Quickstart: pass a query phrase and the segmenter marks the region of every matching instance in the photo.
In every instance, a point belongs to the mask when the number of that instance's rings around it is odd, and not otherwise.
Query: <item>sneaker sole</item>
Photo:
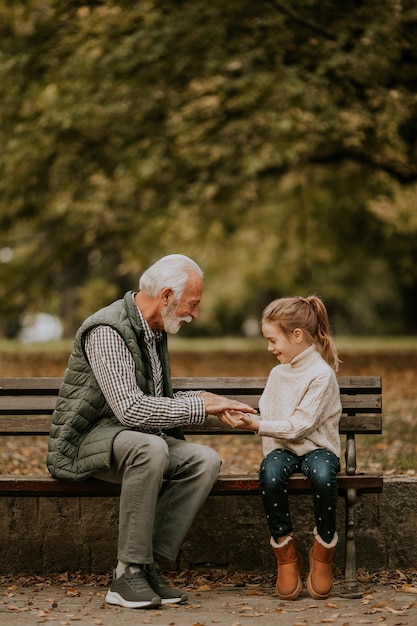
[[[161,604],[161,599],[157,595],[149,601],[129,601],[125,599],[119,594],[116,592],[108,591],[106,595],[106,600],[109,604],[121,606],[125,608],[138,608],[147,609],[158,608]]]
[[[187,594],[184,594],[176,598],[161,598],[161,604],[170,604],[168,603],[181,604],[186,603],[188,599]]]

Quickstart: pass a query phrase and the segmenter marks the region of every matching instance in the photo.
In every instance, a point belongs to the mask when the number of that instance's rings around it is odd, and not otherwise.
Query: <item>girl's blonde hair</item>
[[[318,296],[311,295],[305,298],[303,297],[285,297],[273,301],[264,309],[261,319],[262,323],[269,323],[276,324],[284,334],[289,335],[297,328],[303,330],[310,342],[315,345],[318,350],[327,363],[337,372],[340,361],[335,344],[331,336],[331,330],[327,310],[322,300]]]

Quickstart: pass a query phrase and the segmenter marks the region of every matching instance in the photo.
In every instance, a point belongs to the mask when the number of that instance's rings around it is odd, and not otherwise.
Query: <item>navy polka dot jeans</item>
[[[267,455],[263,460],[260,467],[259,478],[260,493],[271,535],[275,540],[292,532],[292,525],[289,507],[288,482],[291,475],[297,472],[303,473],[309,480],[312,486],[313,498],[313,506],[318,534],[327,543],[332,541],[336,528],[336,513],[338,496],[337,473],[340,468],[339,459],[330,451],[326,449],[319,449],[302,456],[297,456],[292,452],[285,449],[276,449]]]

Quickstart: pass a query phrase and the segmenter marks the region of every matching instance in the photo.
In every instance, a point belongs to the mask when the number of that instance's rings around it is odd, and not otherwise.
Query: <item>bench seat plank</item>
[[[40,497],[46,496],[53,497],[80,497],[84,496],[99,497],[120,496],[120,490],[119,485],[94,479],[90,479],[82,481],[69,481],[57,480],[46,474],[37,475],[0,475],[0,496],[7,497],[23,496]],[[220,475],[212,490],[211,495],[246,495],[259,493],[257,475],[248,475],[236,476]],[[357,489],[364,492],[368,490],[381,491],[383,482],[381,476],[372,474],[358,474],[352,475],[340,474],[338,478],[339,490],[342,494],[348,489]],[[291,477],[289,485],[290,493],[300,492],[309,493],[311,489],[308,479],[303,474],[296,474]]]

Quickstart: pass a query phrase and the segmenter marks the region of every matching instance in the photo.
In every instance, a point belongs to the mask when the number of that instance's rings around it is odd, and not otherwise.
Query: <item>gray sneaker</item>
[[[118,579],[114,570],[112,582],[106,596],[106,601],[111,604],[121,606],[127,608],[141,608],[146,609],[159,607],[161,603],[161,598],[150,586],[144,571],[141,567],[140,571],[132,572],[131,568],[128,566],[123,574]]]
[[[143,566],[148,583],[153,590],[161,599],[161,604],[174,603],[183,603],[187,602],[187,594],[177,589],[171,588],[160,573],[159,566],[155,563],[150,563]]]

